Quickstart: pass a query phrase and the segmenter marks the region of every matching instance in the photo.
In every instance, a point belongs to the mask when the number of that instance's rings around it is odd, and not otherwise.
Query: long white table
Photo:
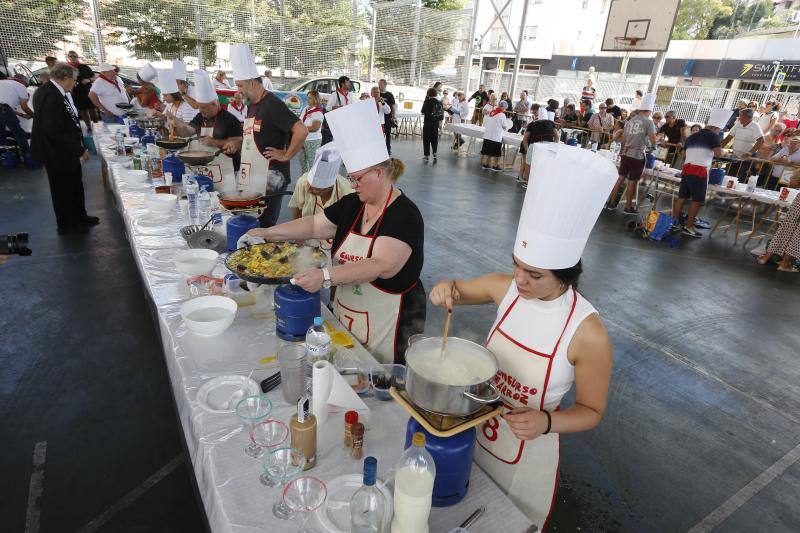
[[[171,258],[177,250],[188,247],[177,231],[188,222],[177,210],[164,221],[155,221],[145,207],[145,196],[152,186],[146,185],[131,186],[121,178],[122,165],[115,162],[108,148],[113,142],[106,128],[97,127],[95,143],[109,166],[109,185],[125,225],[132,252],[148,295],[154,306],[178,415],[211,531],[239,533],[274,531],[297,531],[298,521],[283,522],[272,517],[271,508],[281,492],[262,486],[259,481],[260,462],[243,454],[249,438],[234,414],[212,414],[202,409],[195,400],[198,388],[211,377],[229,374],[251,375],[258,382],[278,370],[277,361],[264,363],[264,359],[276,354],[275,316],[265,316],[248,307],[241,307],[232,326],[219,337],[202,339],[188,332],[180,316],[180,305],[190,297],[183,278],[174,268]],[[469,530],[495,532],[500,524],[508,533],[528,530],[530,522],[511,501],[477,465],[473,465],[469,491],[465,499],[453,507],[432,509],[429,528],[432,533],[446,532],[460,524],[478,507],[486,506],[485,515]],[[378,458],[378,477],[387,480],[393,476],[393,466],[403,449],[407,416],[397,404],[366,398],[372,411],[366,429],[364,453]],[[343,416],[333,413],[328,421],[318,428],[318,465],[306,473],[327,482],[342,474],[361,473],[363,463],[346,457],[341,443],[343,438]],[[282,399],[279,388],[268,394],[274,405],[271,417],[288,422],[295,409]],[[350,351],[367,367],[376,361],[363,347],[358,346]],[[324,306],[324,317],[338,329],[344,329]],[[320,531],[325,531],[315,515],[308,524]]]

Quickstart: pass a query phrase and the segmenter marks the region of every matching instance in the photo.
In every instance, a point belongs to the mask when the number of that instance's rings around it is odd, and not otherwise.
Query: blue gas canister
[[[259,227],[259,222],[256,217],[244,214],[234,216],[229,219],[226,226],[227,238],[227,242],[229,251],[233,251],[237,249],[237,243],[240,237],[241,237],[251,229]]]
[[[476,437],[476,431],[474,427],[449,437],[440,437],[429,434],[412,416],[408,421],[404,449],[409,448],[414,432],[423,432],[426,438],[425,447],[434,459],[436,471],[432,497],[432,505],[438,507],[444,507],[453,505],[461,501],[467,495],[471,470],[473,453]]]
[[[172,175],[172,183],[182,183],[182,176],[185,170],[184,164],[177,156],[171,155],[172,156],[165,157],[162,162],[162,166],[163,172],[170,172]]]
[[[274,294],[274,302],[276,321],[276,334],[281,339],[292,342],[303,341],[308,329],[313,323],[315,317],[320,316],[320,292],[310,293],[295,285],[286,284],[278,287]]]
[[[646,169],[650,169],[654,168],[656,157],[653,153],[649,153],[647,154],[646,155]]]
[[[712,185],[721,185],[726,175],[725,169],[719,168],[712,168],[709,172],[709,179],[708,183]]]
[[[213,182],[213,178],[206,175],[199,174],[195,174],[194,177],[197,182],[201,191],[204,187],[209,192],[213,192],[214,190]]]

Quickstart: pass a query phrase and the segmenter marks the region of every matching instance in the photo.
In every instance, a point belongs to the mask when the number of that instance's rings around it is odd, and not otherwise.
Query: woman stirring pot
[[[431,303],[451,309],[454,305],[494,303],[499,308],[485,346],[498,358],[499,370],[494,379],[507,411],[500,417],[490,419],[478,429],[475,459],[536,526],[546,529],[556,489],[559,460],[559,434],[586,431],[596,426],[603,417],[612,367],[612,350],[607,332],[595,309],[576,289],[582,268],[580,258],[590,232],[615,181],[616,168],[609,161],[586,150],[578,150],[563,144],[539,143],[533,145],[533,176],[524,201],[513,254],[513,273],[493,273],[474,279],[440,281],[430,293]],[[576,387],[575,404],[561,411],[559,403],[574,383]]]
[[[337,287],[333,305],[334,313],[342,324],[382,363],[403,363],[408,336],[423,332],[425,319],[425,291],[419,278],[423,262],[424,224],[420,213],[414,203],[394,185],[406,166],[399,160],[389,157],[374,102],[370,99],[339,108],[325,115],[354,191],[320,212],[269,228],[250,230],[247,235],[273,241],[316,239],[332,239],[332,268],[313,269],[295,274],[294,282],[311,293],[333,286]]]

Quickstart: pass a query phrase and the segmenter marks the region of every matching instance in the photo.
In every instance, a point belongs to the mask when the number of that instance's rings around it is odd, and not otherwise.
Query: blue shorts
[[[692,202],[705,203],[708,180],[705,178],[689,174],[683,174],[681,180],[678,195],[679,198],[683,199],[687,199],[691,198]]]

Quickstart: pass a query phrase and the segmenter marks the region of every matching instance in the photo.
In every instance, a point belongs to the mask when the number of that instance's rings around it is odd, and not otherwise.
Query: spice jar
[[[363,456],[364,430],[364,424],[357,422],[352,425],[351,429],[352,439],[352,444],[351,457],[354,459],[361,459]]]
[[[352,425],[358,422],[358,412],[350,410],[346,412],[344,416],[345,425],[344,426],[344,443],[345,447],[350,448],[352,447],[352,435],[351,433]]]

